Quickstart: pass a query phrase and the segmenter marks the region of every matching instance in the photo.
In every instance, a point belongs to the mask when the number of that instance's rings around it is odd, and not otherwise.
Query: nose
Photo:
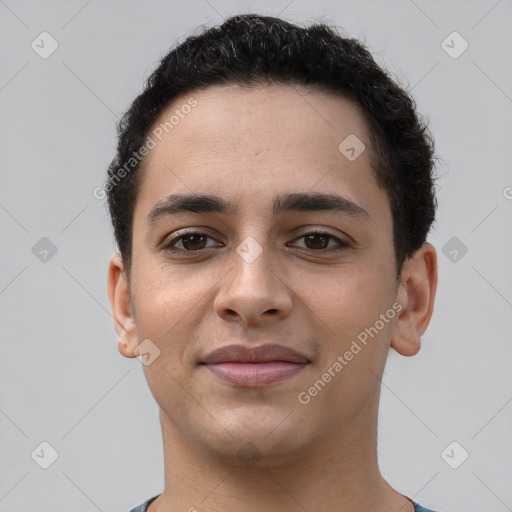
[[[270,249],[264,249],[256,259],[244,258],[242,252],[232,254],[233,260],[231,269],[221,282],[221,286],[214,302],[214,311],[225,320],[243,323],[246,326],[284,318],[290,314],[293,302],[293,293],[277,269],[271,267]]]

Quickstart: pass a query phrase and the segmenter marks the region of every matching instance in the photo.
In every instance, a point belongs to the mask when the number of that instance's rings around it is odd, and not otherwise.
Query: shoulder
[[[414,511],[417,512],[437,512],[430,509],[428,509],[415,502],[414,503]]]
[[[159,495],[157,495],[150,498],[138,506],[130,510],[129,512],[146,512],[148,507],[150,503],[156,499]],[[437,512],[430,509],[428,509],[415,502],[414,503],[414,511],[417,512]]]
[[[148,507],[150,503],[156,499],[159,495],[157,495],[150,498],[138,506],[130,510],[129,512],[146,512]]]

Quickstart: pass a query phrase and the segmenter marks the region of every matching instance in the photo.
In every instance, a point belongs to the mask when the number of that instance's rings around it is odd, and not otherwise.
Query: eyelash
[[[306,247],[299,247],[301,250],[313,253],[334,253],[342,251],[352,247],[350,243],[346,242],[323,230],[318,229],[316,230],[310,231],[303,234],[294,240],[294,242],[310,235],[321,235],[333,240],[339,244],[339,247],[318,249],[310,249]],[[193,254],[205,250],[210,249],[213,247],[208,247],[200,249],[190,250],[172,247],[173,245],[188,236],[195,235],[202,235],[213,240],[213,237],[211,237],[205,233],[198,231],[193,231],[188,231],[184,232],[161,245],[164,252],[178,253],[189,253]]]

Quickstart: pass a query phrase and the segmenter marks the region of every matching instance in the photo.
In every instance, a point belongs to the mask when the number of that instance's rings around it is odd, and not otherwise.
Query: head
[[[339,36],[330,26],[317,24],[304,29],[277,18],[249,15],[232,17],[219,26],[190,37],[165,56],[119,124],[118,153],[109,168],[106,190],[119,253],[111,259],[108,288],[123,355],[133,358],[144,339],[155,356],[143,370],[169,430],[224,457],[232,457],[250,440],[269,460],[304,449],[317,449],[322,441],[352,430],[356,422],[375,420],[380,378],[390,346],[405,356],[415,354],[432,312],[437,278],[435,249],[425,241],[435,215],[433,142],[409,95],[380,67],[360,42]],[[308,363],[288,379],[264,385],[235,385],[214,375],[204,364],[210,351],[233,343],[254,347],[269,343],[280,344],[301,353]]]

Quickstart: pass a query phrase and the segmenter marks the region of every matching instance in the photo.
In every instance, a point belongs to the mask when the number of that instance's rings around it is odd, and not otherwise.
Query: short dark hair
[[[164,56],[156,70],[147,79],[144,90],[134,101],[117,125],[118,139],[117,153],[108,170],[107,191],[109,208],[116,240],[129,277],[132,257],[133,214],[139,186],[143,159],[133,159],[133,155],[143,146],[153,123],[170,102],[178,96],[215,85],[236,84],[254,86],[272,83],[305,86],[309,89],[334,93],[360,106],[370,132],[372,165],[378,183],[388,194],[393,221],[393,240],[398,278],[404,261],[422,246],[435,219],[436,203],[434,180],[434,142],[426,123],[417,112],[414,99],[379,66],[365,46],[356,39],[342,37],[334,28],[320,22],[305,28],[275,17],[246,14],[231,16],[220,25],[190,36]],[[131,169],[126,170],[127,161],[132,161]],[[125,171],[119,180],[120,171],[123,166]]]

